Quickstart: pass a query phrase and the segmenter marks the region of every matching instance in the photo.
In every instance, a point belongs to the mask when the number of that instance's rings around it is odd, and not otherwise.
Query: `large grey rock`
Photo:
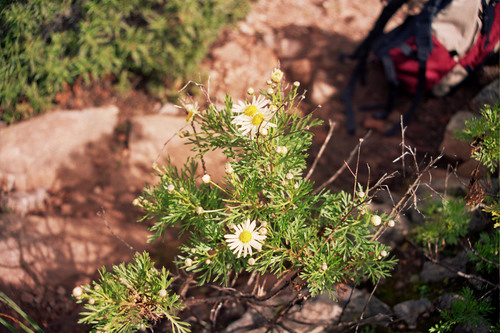
[[[92,108],[79,111],[54,111],[26,121],[8,127],[0,128],[0,177],[1,183],[8,179],[7,183],[13,183],[12,187],[18,190],[31,190],[37,188],[57,189],[72,182],[71,178],[61,176],[65,169],[80,169],[84,172],[85,166],[91,162],[85,157],[86,145],[111,135],[117,123],[118,109],[114,106],[99,108]]]
[[[479,111],[486,104],[493,106],[495,104],[500,101],[500,79],[497,78],[484,88],[473,98],[472,102],[475,108]]]
[[[189,139],[180,137],[179,133],[187,131],[192,132],[191,125],[186,123],[185,117],[179,117],[164,115],[145,115],[132,118],[129,140],[129,145],[130,153],[129,160],[131,177],[142,182],[146,182],[150,183],[154,181],[153,173],[153,163],[160,167],[166,164],[167,158],[175,166],[179,168],[183,166],[189,156],[193,157],[195,154],[191,151],[192,145],[186,145]],[[216,182],[220,181],[224,173],[225,156],[216,152],[210,152],[203,156],[208,172]],[[198,161],[200,169],[201,175],[201,162]]]
[[[418,300],[411,300],[400,303],[394,306],[394,310],[397,316],[405,321],[410,329],[415,329],[416,327],[418,317],[423,313],[429,310],[431,303],[428,299],[424,298]]]
[[[451,270],[444,267],[444,266],[440,265],[427,261],[424,263],[423,268],[420,274],[421,279],[426,282],[437,282],[442,281],[447,278],[454,278],[458,276],[456,272],[460,271],[464,272],[467,264],[468,260],[467,256],[465,252],[460,252],[457,256],[450,258],[446,258],[442,260],[443,265],[452,269]]]
[[[455,114],[448,123],[446,129],[443,140],[440,147],[444,154],[446,156],[453,159],[460,160],[464,161],[469,159],[470,157],[471,148],[469,143],[456,139],[455,135],[455,131],[460,131],[465,129],[465,122],[470,120],[477,116],[473,113],[468,111],[460,111]]]
[[[350,287],[345,287],[340,290],[340,293],[333,293],[339,302],[330,299],[327,293],[322,294],[308,301],[301,306],[296,305],[291,308],[288,315],[282,319],[283,325],[295,332],[308,332],[317,333],[328,332],[328,329],[335,326],[350,295],[352,290]],[[360,315],[365,311],[364,318],[373,317],[372,325],[386,325],[390,320],[392,313],[391,308],[373,295],[365,310],[366,303],[369,298],[369,293],[354,288],[352,296],[342,316],[342,322],[348,322],[359,319]],[[267,331],[265,324],[274,316],[276,307],[268,306],[271,304],[285,305],[296,293],[279,298],[280,302],[278,302],[274,299],[261,306],[251,308],[239,319],[228,326],[224,333],[247,332],[258,333]],[[274,331],[279,332],[286,332],[280,327],[276,327]]]
[[[463,297],[457,294],[449,293],[447,293],[436,298],[433,302],[434,307],[438,309],[439,310],[444,310],[451,311],[453,304],[458,300],[463,300]]]

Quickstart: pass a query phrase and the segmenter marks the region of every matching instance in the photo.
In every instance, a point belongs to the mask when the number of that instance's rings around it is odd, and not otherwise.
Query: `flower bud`
[[[95,299],[94,298],[90,298],[88,301],[89,306],[90,305],[94,305],[95,303]]]
[[[293,175],[293,174],[289,172],[289,173],[286,174],[285,177],[287,180],[292,180],[294,176]]]
[[[321,270],[324,271],[326,271],[328,268],[328,266],[324,261],[321,266]]]
[[[251,266],[255,265],[255,259],[251,257],[251,258],[248,259],[248,264]]]
[[[234,170],[230,163],[226,163],[225,166],[225,170],[226,174],[230,175],[233,174]]]
[[[210,259],[206,259],[205,264],[208,265],[212,262],[211,261]]]
[[[80,287],[78,286],[73,289],[72,294],[75,298],[80,299],[83,294],[83,289]]]
[[[168,184],[167,190],[170,194],[173,190],[174,191],[175,188],[174,185],[170,184],[169,186]]]
[[[210,183],[211,179],[210,175],[206,174],[202,177],[202,179],[203,183],[207,184]]]
[[[254,95],[254,89],[250,87],[249,89],[248,87],[247,94],[250,95]]]
[[[262,226],[259,230],[259,234],[262,235],[266,235],[267,233],[267,228],[263,227]]]
[[[295,81],[293,84],[294,86],[298,88],[300,86],[300,82],[299,81]]]
[[[395,225],[395,221],[394,220],[390,220],[388,223],[388,227],[393,228]]]
[[[276,83],[278,83],[282,80],[283,76],[283,72],[279,69],[274,69],[271,76],[271,80]]]
[[[195,211],[196,213],[196,214],[200,215],[204,213],[204,209],[202,207],[198,206]]]
[[[384,257],[386,257],[388,255],[387,251],[383,250],[381,252],[381,256]]]
[[[192,260],[190,258],[186,258],[184,264],[185,262],[185,266],[188,267],[192,266]]]
[[[381,217],[377,215],[373,215],[370,220],[371,224],[375,226],[379,226],[380,225],[382,221],[381,222]]]
[[[158,293],[159,296],[162,297],[163,297],[167,296],[167,291],[165,289],[161,289]]]
[[[274,89],[272,88],[268,88],[267,91],[268,94],[271,95],[274,93]]]

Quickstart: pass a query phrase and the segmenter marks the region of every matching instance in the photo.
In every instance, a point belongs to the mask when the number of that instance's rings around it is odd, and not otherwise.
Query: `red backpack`
[[[409,15],[400,26],[384,34],[383,30],[389,19],[407,0],[391,0],[384,8],[370,33],[351,57],[359,59],[344,94],[348,131],[354,134],[356,126],[352,104],[352,96],[358,78],[363,79],[368,54],[372,51],[382,64],[389,86],[389,95],[383,111],[375,114],[379,118],[385,118],[390,114],[399,86],[403,87],[414,95],[410,108],[403,116],[404,127],[416,110],[424,91],[430,91],[437,96],[442,96],[458,85],[498,50],[500,43],[500,0],[427,0],[417,15]],[[387,134],[392,135],[400,129],[400,124],[395,124]]]

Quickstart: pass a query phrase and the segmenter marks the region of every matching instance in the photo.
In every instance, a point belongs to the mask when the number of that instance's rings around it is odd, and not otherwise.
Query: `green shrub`
[[[68,1],[35,0],[27,2],[2,1],[0,9],[0,118],[10,123],[29,117],[42,111],[50,105],[56,93],[62,91],[64,83],[72,84],[79,76],[88,81],[112,74],[121,85],[138,78],[145,81],[147,86],[157,90],[157,86],[169,86],[193,74],[211,44],[216,38],[221,27],[242,17],[248,9],[250,0],[152,0],[110,0],[104,1],[94,0]]]
[[[472,119],[472,120],[466,122],[466,129],[456,133],[457,138],[470,142],[473,149],[471,153],[471,157],[477,160],[487,167],[492,173],[497,169],[500,158],[500,105],[498,102],[495,106],[485,105],[481,111],[481,117]]]
[[[485,317],[495,309],[490,303],[490,299],[476,298],[471,289],[466,287],[461,291],[460,296],[452,305],[451,310],[440,310],[443,320],[429,329],[429,332],[438,333],[450,332],[452,328],[459,324],[469,324],[476,328],[481,323],[490,327],[490,324]]]
[[[196,104],[183,104],[193,128],[192,132],[178,132],[179,136],[186,138],[196,156],[188,159],[181,169],[169,164],[155,168],[160,182],[148,188],[133,203],[144,210],[144,220],[150,223],[151,241],[158,241],[173,233],[183,241],[175,264],[201,286],[212,286],[235,300],[261,302],[276,296],[286,285],[294,285],[312,297],[327,291],[331,296],[346,284],[357,284],[368,279],[374,283],[389,274],[396,261],[390,254],[390,249],[375,238],[390,224],[390,216],[369,211],[371,188],[359,188],[355,193],[322,191],[315,193],[313,183],[304,176],[307,154],[312,141],[310,128],[321,123],[310,115],[303,117],[297,112],[297,104],[302,98],[297,93],[298,83],[284,90],[280,84],[283,73],[276,69],[271,76],[269,89],[258,97],[250,90],[251,100],[233,102],[229,95],[223,108],[211,105],[204,111]],[[263,293],[251,294],[232,288],[231,280],[244,273],[272,274],[286,283],[277,283],[272,288],[256,285]],[[87,306],[88,313],[83,314],[95,318],[94,324],[103,325],[109,317],[148,325],[152,321],[137,311],[134,318],[123,318],[120,308],[106,308],[105,312]],[[204,160],[205,152],[219,150],[227,159],[222,180],[216,182],[209,174],[222,174],[221,170],[208,170]],[[193,300],[187,298],[182,302],[188,309]],[[203,176],[197,172],[199,161],[203,169]],[[119,285],[114,280],[110,282],[125,291],[126,286]],[[88,301],[90,289],[85,289],[84,298]],[[117,302],[115,294],[109,298]],[[298,293],[296,301],[304,294]],[[288,310],[280,311],[280,317]]]
[[[492,222],[488,229],[480,234],[478,240],[473,243],[469,242],[468,255],[480,275],[463,274],[461,275],[476,282],[470,284],[474,289],[467,287],[463,288],[458,299],[449,310],[440,310],[442,319],[439,323],[430,328],[430,332],[442,333],[452,331],[459,324],[467,324],[477,327],[480,323],[489,326],[490,332],[499,332],[500,322],[490,326],[491,313],[498,310],[498,297],[488,297],[498,286],[498,279],[499,260],[500,218],[500,205],[498,199],[498,193],[486,192],[477,174],[473,174],[468,188],[467,205],[479,205]],[[481,116],[466,123],[466,127],[463,131],[455,133],[458,138],[470,142],[472,147],[471,156],[489,168],[490,172],[497,170],[500,157],[500,108],[498,103],[494,106],[485,105],[481,112]],[[466,211],[463,202],[460,206],[452,205],[444,206],[440,218],[442,226],[440,230],[450,230],[442,234],[443,243],[456,244],[457,238],[465,235],[466,227],[461,221],[469,219],[460,218],[460,210]],[[420,228],[418,238],[423,242],[429,239],[432,234],[432,229],[426,228]],[[471,195],[470,191],[474,191],[480,195]],[[468,235],[467,240],[474,237]],[[436,235],[434,239],[440,239]]]
[[[417,242],[422,244],[430,253],[435,258],[438,254],[439,250],[443,249],[447,245],[456,245],[459,238],[466,235],[468,224],[470,220],[471,214],[466,205],[465,200],[458,198],[447,198],[437,201],[430,201],[423,213],[426,218],[426,223],[422,226],[415,226],[412,232]]]

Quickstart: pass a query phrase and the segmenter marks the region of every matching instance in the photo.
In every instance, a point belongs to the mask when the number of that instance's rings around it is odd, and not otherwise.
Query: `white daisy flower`
[[[250,117],[257,113],[262,109],[265,109],[269,103],[269,102],[270,101],[263,96],[261,95],[257,97],[253,96],[251,104],[247,101],[244,102],[240,100],[237,105],[233,105],[232,112],[232,113],[241,114],[245,114],[245,115]]]
[[[252,248],[254,248],[258,251],[260,251],[262,247],[262,242],[265,240],[266,236],[260,234],[256,229],[256,221],[249,222],[251,221],[248,218],[245,222],[235,227],[234,225],[235,233],[226,235],[224,237],[228,243],[230,250],[240,258],[243,251],[243,257],[246,257],[248,254],[252,256]]]
[[[188,122],[188,123],[193,120],[195,115],[199,113],[199,109],[198,104],[196,101],[194,104],[185,104],[184,107],[186,110],[187,111],[186,122]]]
[[[276,127],[276,124],[270,122],[273,116],[273,114],[267,106],[269,102],[263,95],[256,97],[254,96],[250,105],[248,102],[240,102],[232,108],[232,112],[237,115],[233,117],[232,123],[239,127],[240,132],[244,135],[250,134],[251,138],[253,139],[258,130],[261,134],[266,133],[269,127]]]

